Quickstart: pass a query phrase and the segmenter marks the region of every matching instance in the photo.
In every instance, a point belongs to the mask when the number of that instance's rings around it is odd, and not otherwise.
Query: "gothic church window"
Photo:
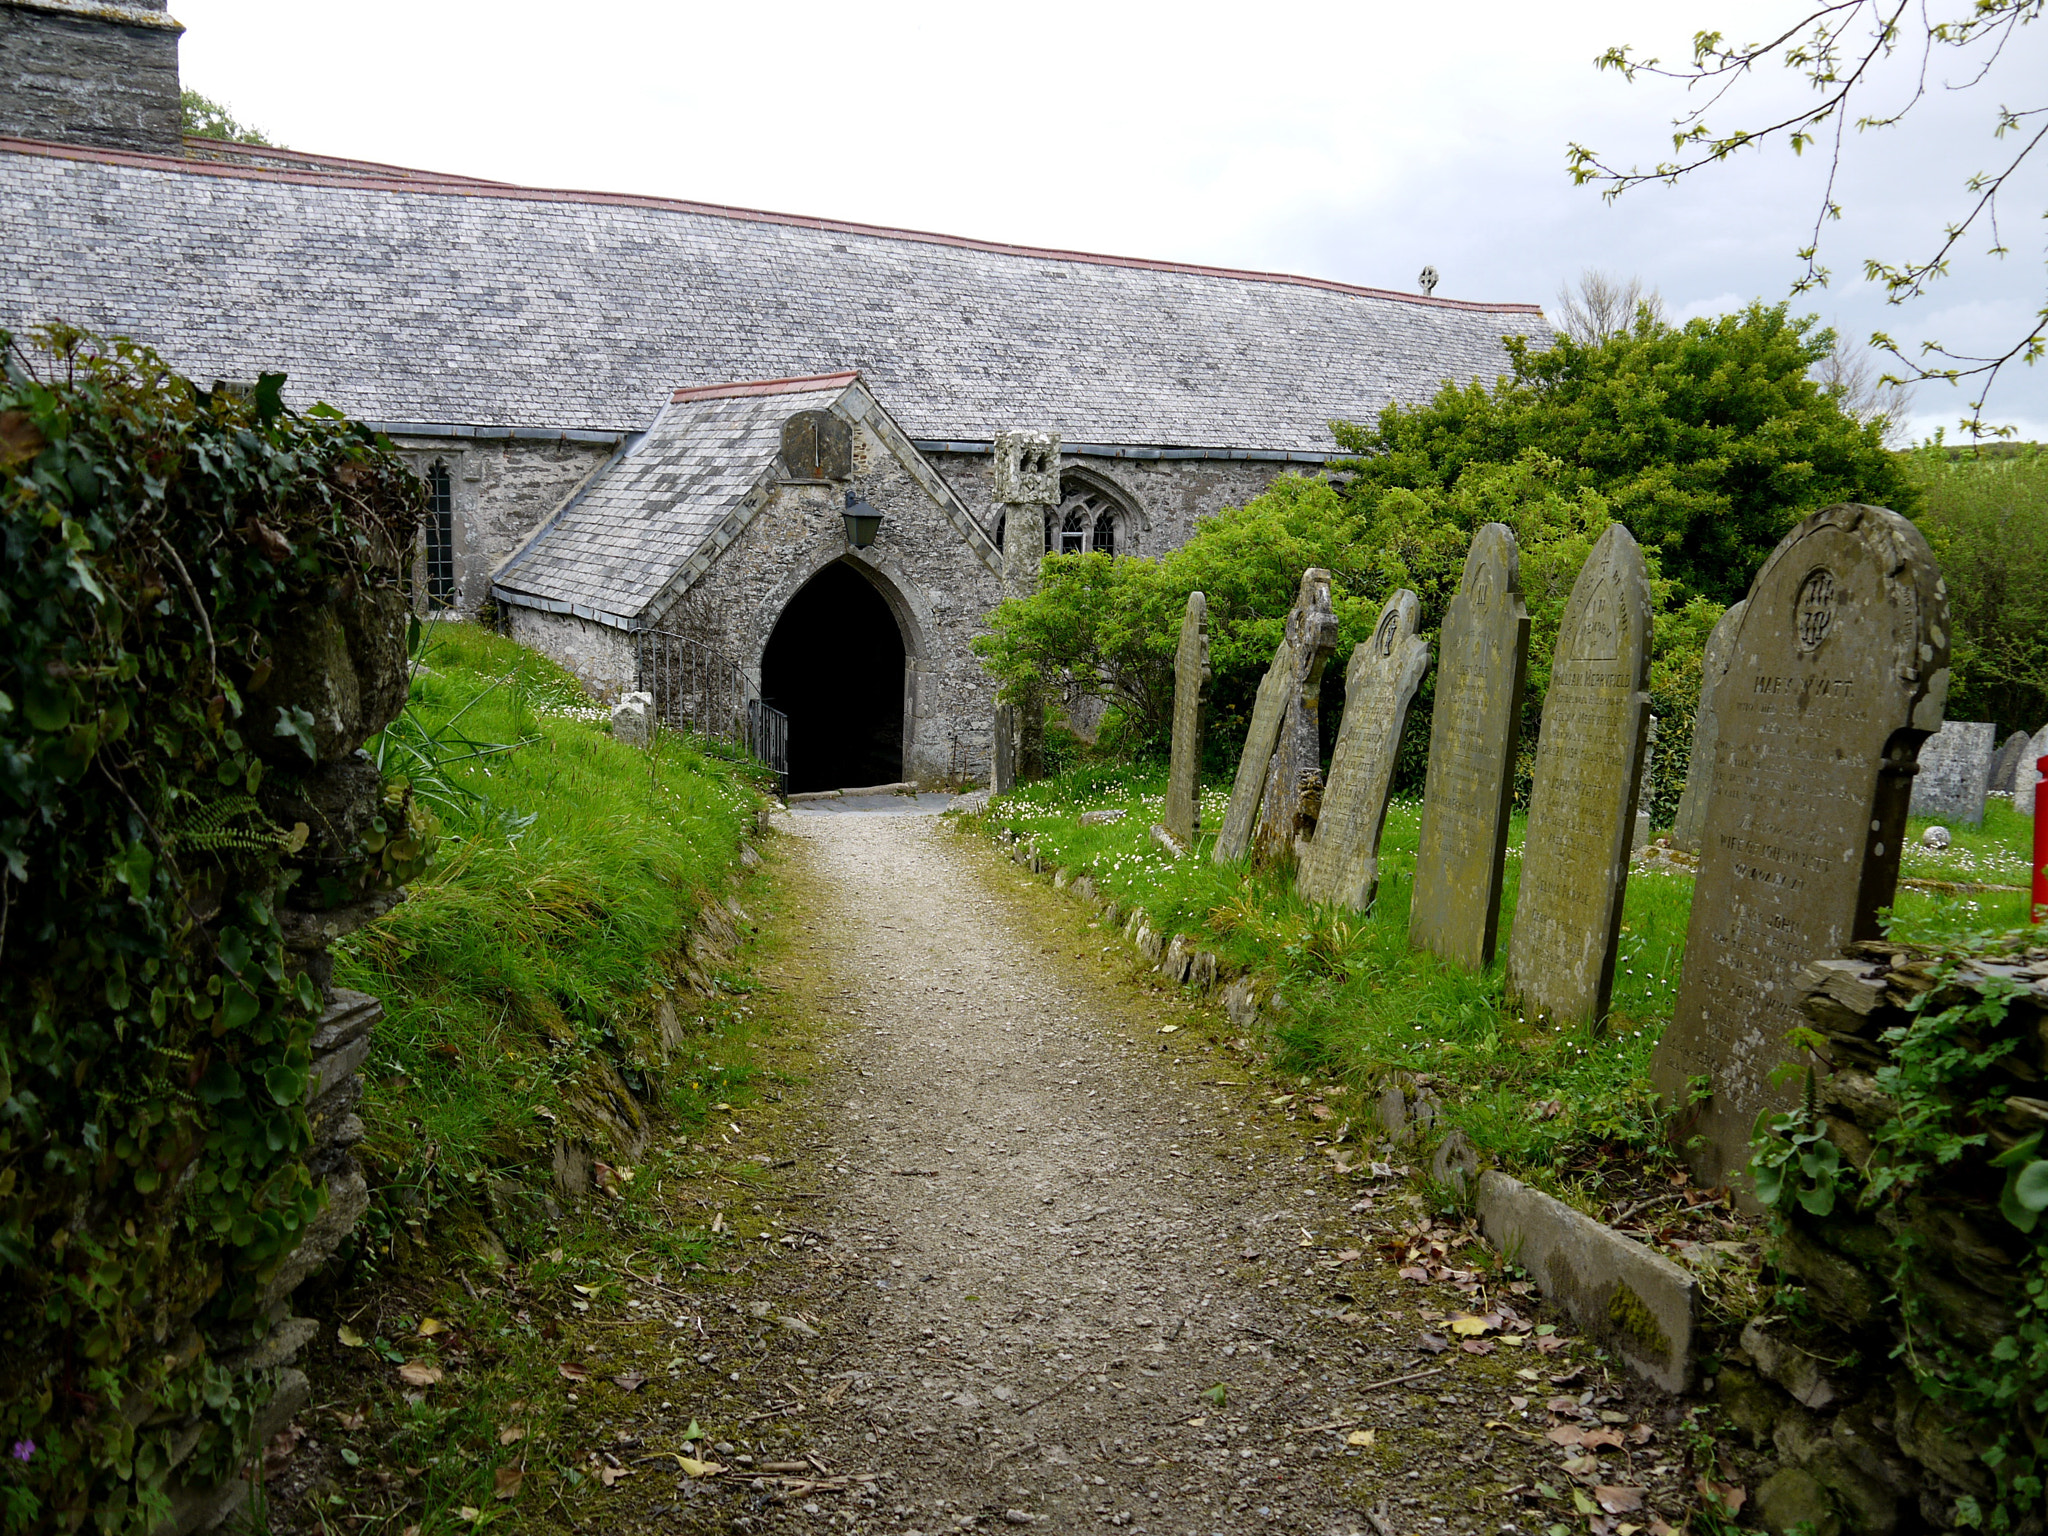
[[[437,460],[427,470],[428,515],[426,523],[426,581],[428,606],[436,608],[452,608],[456,596],[453,545],[452,510],[452,478],[446,462]]]
[[[1062,553],[1093,551],[1111,555],[1137,553],[1137,517],[1131,508],[1105,487],[1092,479],[1069,475],[1062,482],[1063,499],[1048,527],[1056,530],[1057,548]]]

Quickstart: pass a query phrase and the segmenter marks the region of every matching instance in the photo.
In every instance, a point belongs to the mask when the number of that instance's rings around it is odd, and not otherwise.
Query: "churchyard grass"
[[[444,839],[435,868],[410,886],[404,904],[340,946],[335,980],[384,999],[386,1010],[365,1075],[363,1156],[375,1192],[369,1240],[389,1248],[445,1204],[480,1205],[478,1184],[506,1167],[546,1175],[554,1119],[572,1114],[566,1101],[600,1060],[635,1076],[647,1069],[643,1040],[689,917],[724,882],[757,799],[737,766],[667,732],[650,753],[612,741],[605,713],[553,662],[471,625],[445,624],[431,637],[412,691],[411,713],[430,731],[452,723],[468,745],[450,741],[443,772],[459,799],[444,802]],[[745,1074],[743,1062],[706,1059],[693,1085],[668,1096],[673,1111],[694,1118]]]
[[[305,1360],[322,1410],[300,1418],[322,1446],[308,1487],[301,1456],[268,1500],[267,1529],[298,1532],[397,1516],[427,1533],[501,1522],[512,1528],[553,1528],[562,1508],[597,1487],[575,1417],[582,1343],[570,1341],[587,1317],[626,1317],[623,1270],[675,1287],[700,1263],[716,1268],[731,1237],[711,1235],[686,1141],[711,1140],[706,1120],[759,1119],[785,1074],[759,1066],[761,1035],[744,973],[725,974],[716,1000],[677,986],[684,927],[711,893],[722,895],[759,799],[743,766],[666,732],[648,752],[612,741],[605,713],[551,661],[472,626],[444,625],[431,637],[412,689],[413,728],[516,749],[473,756],[460,744],[443,752],[445,836],[437,863],[389,916],[340,945],[335,980],[382,998],[387,1012],[363,1070],[365,1139],[358,1151],[372,1187],[372,1208],[340,1262],[302,1294],[301,1308],[321,1323]],[[588,1201],[557,1199],[550,1187],[555,1127],[575,1124],[577,1091],[626,1079],[642,1112],[666,1118],[636,1168],[620,1167]],[[686,1043],[664,1071],[655,1066],[646,1031],[662,996],[681,1013]],[[750,1163],[730,1170],[739,1194],[763,1171]],[[584,1398],[614,1391],[593,1363]]]
[[[1694,882],[1688,873],[1639,863],[1628,883],[1610,1015],[1602,1028],[1551,1029],[1532,1024],[1507,1005],[1499,960],[1483,974],[1466,972],[1409,948],[1407,926],[1421,808],[1415,799],[1396,799],[1387,815],[1379,903],[1370,915],[1306,904],[1286,880],[1197,857],[1174,860],[1150,837],[1165,791],[1161,767],[1086,765],[1014,792],[990,809],[986,824],[1031,839],[1051,866],[1086,874],[1123,909],[1142,908],[1162,937],[1184,932],[1231,970],[1251,971],[1277,990],[1286,1006],[1262,1014],[1279,1070],[1366,1091],[1397,1071],[1430,1074],[1450,1124],[1464,1130],[1483,1158],[1575,1202],[1596,1206],[1666,1156],[1647,1077],[1650,1053],[1673,1012]],[[1945,855],[1919,848],[1916,820],[1905,858],[1909,878],[2015,885],[2023,873],[2031,823],[1994,798],[1981,832],[1958,828]],[[1902,888],[1896,910],[1921,931],[2009,927],[2024,919],[2023,896],[1998,893],[1952,893]],[[1507,857],[1499,955],[1512,929],[1525,818],[1516,813]],[[1202,797],[1204,848],[1222,819],[1228,786],[1211,784]],[[1120,821],[1081,826],[1082,811],[1125,808]],[[1367,1099],[1352,1099],[1354,1122],[1370,1113]]]

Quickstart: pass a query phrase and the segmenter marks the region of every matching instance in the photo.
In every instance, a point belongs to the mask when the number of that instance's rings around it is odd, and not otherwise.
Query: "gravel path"
[[[1431,1353],[1417,1341],[1452,1309],[1489,1305],[1484,1292],[1398,1279],[1384,1247],[1422,1214],[1399,1180],[1336,1179],[1241,1059],[1210,1041],[1222,1021],[1134,977],[1127,950],[1068,901],[930,815],[796,814],[780,846],[808,900],[790,915],[800,967],[762,979],[840,1026],[825,1043],[806,1183],[823,1191],[806,1300],[838,1354],[799,1362],[817,1410],[801,1420],[801,1445],[835,1474],[881,1471],[878,1483],[749,1503],[736,1528],[936,1532],[1003,1525],[1228,1535],[1256,1530],[1401,1536],[1542,1529],[1503,1491],[1557,1472],[1543,1402],[1583,1390],[1587,1420],[1638,1417],[1581,1352]],[[1657,1450],[1623,1452],[1646,1469]]]

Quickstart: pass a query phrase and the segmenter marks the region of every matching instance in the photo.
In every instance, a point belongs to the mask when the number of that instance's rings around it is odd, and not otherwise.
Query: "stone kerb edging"
[[[1698,1283],[1686,1270],[1634,1239],[1498,1171],[1480,1172],[1476,1153],[1460,1130],[1433,1137],[1442,1122],[1441,1107],[1427,1074],[1392,1073],[1373,1106],[1373,1117],[1387,1141],[1400,1148],[1418,1148],[1434,1138],[1430,1178],[1461,1196],[1476,1183],[1482,1235],[1504,1257],[1528,1270],[1542,1291],[1588,1333],[1609,1347],[1640,1378],[1674,1395],[1689,1391],[1694,1379]],[[1050,869],[1053,886],[1085,902],[1144,956],[1151,967],[1176,982],[1216,996],[1233,1026],[1250,1036],[1264,1013],[1285,1008],[1277,990],[1247,973],[1232,973],[1213,952],[1197,948],[1186,935],[1161,936],[1141,909],[1124,910],[1097,889],[1090,875],[1061,866]],[[1006,830],[997,832],[1012,861],[1034,873],[1047,873],[1049,865],[1034,843]]]

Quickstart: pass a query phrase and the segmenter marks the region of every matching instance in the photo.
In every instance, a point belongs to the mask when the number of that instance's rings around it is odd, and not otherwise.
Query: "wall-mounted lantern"
[[[845,509],[843,514],[848,542],[853,549],[862,550],[874,544],[883,515],[849,489],[845,495]]]

